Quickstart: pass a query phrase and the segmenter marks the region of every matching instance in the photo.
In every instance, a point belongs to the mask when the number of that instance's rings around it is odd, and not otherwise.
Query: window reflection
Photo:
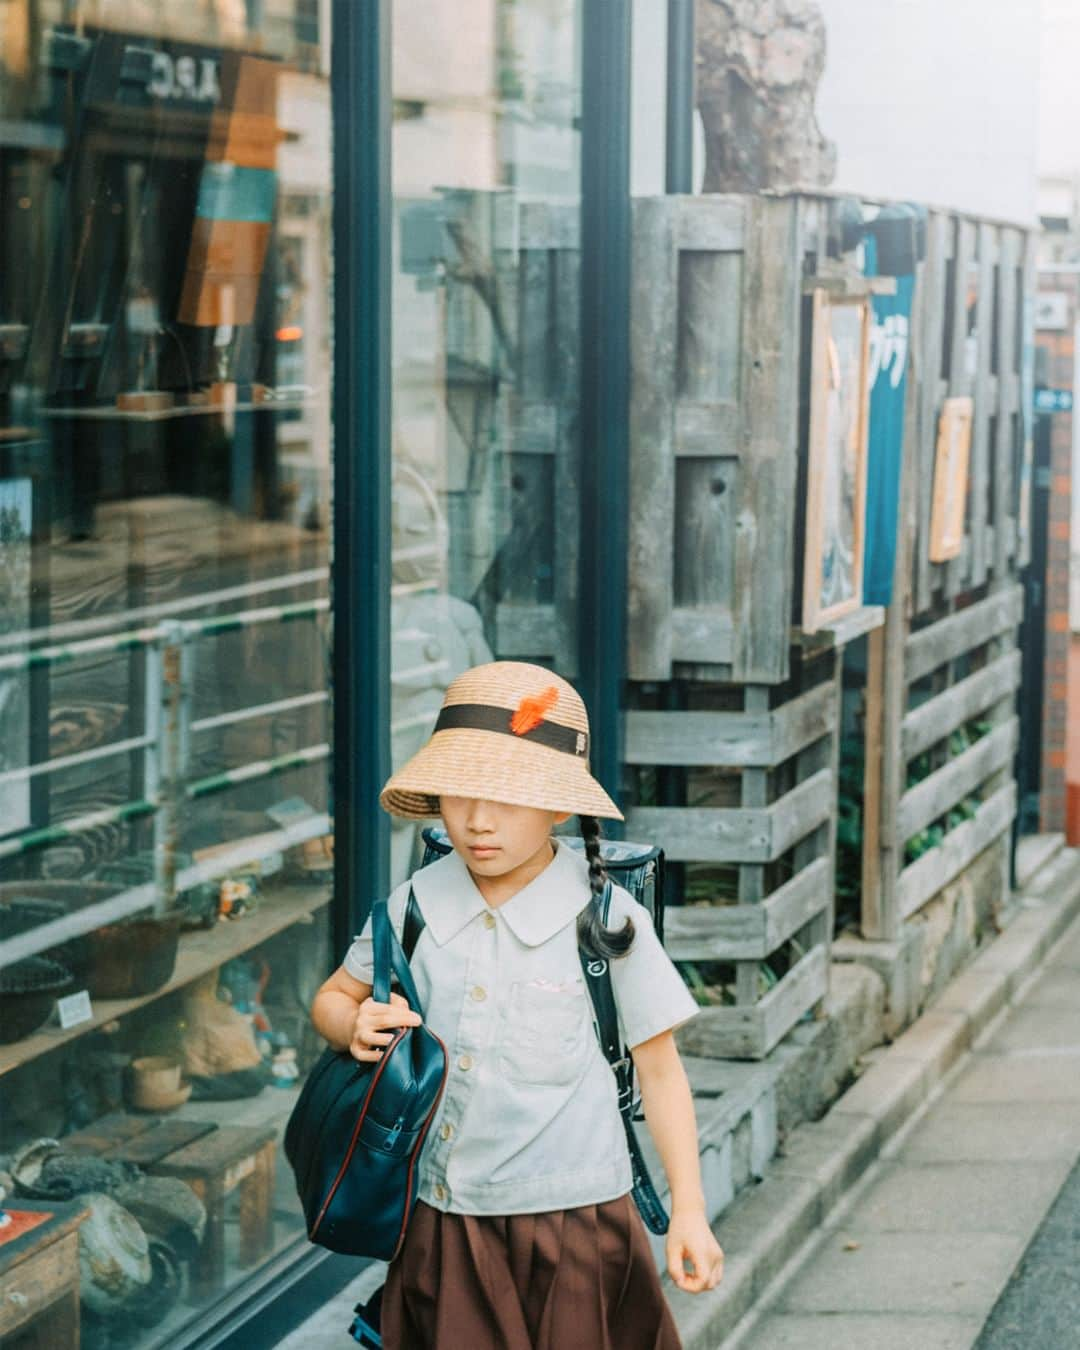
[[[185,0],[170,7],[131,0],[11,0],[0,7],[0,1184],[17,1225],[0,1226],[0,1304],[21,1310],[1,1327],[5,1343],[66,1344],[74,1319],[85,1346],[178,1345],[186,1325],[305,1234],[279,1138],[303,1077],[319,1050],[306,1009],[331,960],[328,682],[330,202],[328,38],[309,0]],[[50,1281],[9,1258],[22,1231],[33,1231]]]
[[[394,535],[393,754],[397,766],[429,735],[446,685],[463,669],[492,656],[538,660],[574,674],[574,586],[577,510],[573,485],[577,454],[578,207],[579,9],[572,0],[489,0],[451,9],[431,1],[395,8],[393,149],[395,228],[393,315]],[[395,824],[393,874],[403,878],[414,857],[415,829],[403,821]]]

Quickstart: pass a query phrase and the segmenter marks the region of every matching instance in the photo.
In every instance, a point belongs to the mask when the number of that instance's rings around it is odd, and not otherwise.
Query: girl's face
[[[496,878],[532,865],[544,866],[550,859],[549,839],[553,826],[567,820],[570,813],[557,813],[537,808],[511,805],[463,797],[441,796],[440,813],[453,846],[472,872],[479,877]]]

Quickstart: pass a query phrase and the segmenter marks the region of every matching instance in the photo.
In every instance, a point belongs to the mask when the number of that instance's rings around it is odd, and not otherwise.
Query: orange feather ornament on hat
[[[559,689],[553,686],[536,695],[527,695],[521,701],[511,719],[511,731],[517,735],[524,735],[539,725],[544,720],[547,713],[556,706],[559,696]]]

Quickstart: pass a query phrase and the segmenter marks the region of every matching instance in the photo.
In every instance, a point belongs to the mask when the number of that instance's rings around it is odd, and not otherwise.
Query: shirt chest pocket
[[[499,1063],[502,1074],[509,1080],[526,1084],[555,1085],[572,1083],[580,1076],[592,1033],[591,1006],[580,982],[561,987],[532,982],[511,985],[499,1051]]]

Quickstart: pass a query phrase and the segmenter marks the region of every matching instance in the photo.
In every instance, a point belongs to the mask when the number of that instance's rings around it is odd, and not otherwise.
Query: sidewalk
[[[1044,963],[941,1082],[923,1109],[891,1140],[857,1186],[835,1208],[723,1346],[731,1350],[969,1350],[1080,1155],[1080,920],[1075,921]]]

